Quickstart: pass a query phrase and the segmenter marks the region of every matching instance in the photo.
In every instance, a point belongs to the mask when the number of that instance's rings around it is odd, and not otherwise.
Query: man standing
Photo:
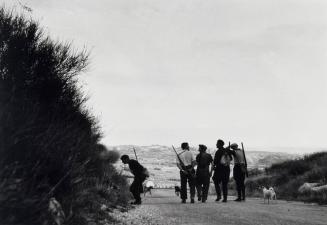
[[[135,200],[132,204],[138,205],[142,203],[140,194],[143,193],[143,185],[142,185],[147,176],[146,173],[146,169],[137,161],[133,159],[130,159],[128,155],[123,155],[122,154],[121,159],[124,164],[128,164],[131,172],[134,176],[134,179],[130,187],[130,192],[132,193]]]
[[[213,159],[211,155],[207,153],[206,154],[207,147],[204,145],[199,145],[199,152],[200,152],[196,157],[197,166],[196,175],[196,183],[198,196],[198,200],[203,202],[204,203],[206,202],[210,183],[211,171],[211,169],[209,173],[209,166],[212,165]]]
[[[182,203],[186,203],[187,195],[187,182],[189,185],[190,191],[191,203],[194,203],[195,189],[195,172],[194,167],[196,163],[195,160],[194,155],[190,151],[189,146],[187,142],[181,144],[181,147],[183,151],[177,155],[177,166],[180,170],[181,190],[181,195]]]
[[[246,165],[243,150],[239,149],[237,144],[235,143],[234,142],[231,146],[231,147],[234,151],[234,161],[233,176],[236,183],[236,187],[238,195],[237,199],[234,200],[236,201],[245,201],[245,183],[244,185],[246,170]]]
[[[223,202],[227,202],[228,186],[229,179],[230,175],[230,162],[232,159],[233,152],[229,148],[224,148],[224,141],[219,139],[217,142],[216,146],[218,150],[216,152],[214,158],[214,175],[212,179],[213,179],[215,186],[217,197],[216,201],[219,201],[221,198],[221,193],[220,184],[222,183],[223,198]]]

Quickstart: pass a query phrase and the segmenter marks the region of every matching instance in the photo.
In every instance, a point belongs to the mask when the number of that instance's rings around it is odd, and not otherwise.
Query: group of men
[[[195,190],[197,190],[198,201],[206,202],[207,199],[211,175],[214,182],[217,196],[216,201],[223,199],[222,202],[227,202],[228,185],[230,174],[230,162],[234,159],[233,175],[236,182],[236,187],[238,196],[234,201],[245,201],[245,186],[244,184],[246,172],[246,161],[244,151],[240,149],[236,143],[234,143],[224,148],[224,141],[219,139],[216,144],[217,150],[213,159],[210,153],[206,153],[207,147],[204,145],[199,145],[199,153],[195,158],[191,151],[187,142],[181,143],[182,152],[177,155],[177,165],[180,170],[181,190],[181,195],[182,203],[186,203],[187,195],[187,183],[189,184],[190,194],[190,203],[194,203]],[[220,185],[222,185],[222,192],[220,186]],[[196,164],[197,166],[195,171]]]
[[[190,203],[194,203],[195,192],[197,192],[198,201],[206,202],[209,189],[211,175],[214,182],[217,196],[216,201],[220,201],[227,202],[228,185],[230,174],[230,162],[234,159],[233,175],[236,182],[236,186],[238,194],[236,201],[245,201],[245,187],[244,183],[246,171],[246,161],[244,151],[238,148],[236,143],[224,148],[224,141],[219,139],[216,144],[217,150],[213,159],[210,153],[206,153],[207,147],[204,145],[199,145],[199,154],[195,157],[193,153],[190,150],[189,144],[185,142],[181,144],[181,148],[183,151],[177,155],[177,165],[180,170],[181,191],[180,196],[182,200],[182,203],[186,203],[187,195],[187,183],[189,184],[190,194]],[[134,176],[134,179],[130,187],[130,190],[135,200],[132,204],[141,204],[141,198],[140,194],[143,193],[143,183],[148,176],[147,171],[137,160],[130,159],[128,155],[123,155],[121,158],[122,162],[129,165],[130,170]],[[222,185],[222,192],[220,186],[220,185]]]

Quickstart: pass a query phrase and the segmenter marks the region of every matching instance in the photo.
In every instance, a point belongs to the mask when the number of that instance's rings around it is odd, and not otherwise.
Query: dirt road
[[[173,190],[153,190],[152,196],[146,196],[143,200],[143,204],[126,213],[115,213],[116,218],[124,221],[120,224],[170,224],[209,225],[213,224],[218,225],[230,225],[234,224],[241,225],[326,225],[327,217],[327,207],[310,204],[306,204],[299,202],[288,202],[281,200],[269,205],[263,203],[263,199],[248,198],[246,202],[234,202],[232,196],[227,203],[217,202],[214,201],[214,196],[210,196],[207,203],[196,202],[195,204],[181,204],[180,199],[176,197]]]

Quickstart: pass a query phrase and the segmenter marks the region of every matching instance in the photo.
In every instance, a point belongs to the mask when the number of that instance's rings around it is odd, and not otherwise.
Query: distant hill
[[[167,146],[157,145],[143,146],[123,145],[118,146],[112,146],[108,149],[114,149],[120,152],[120,154],[128,154],[131,158],[135,158],[133,148],[134,147],[137,153],[138,159],[145,167],[147,167],[151,174],[151,178],[156,181],[156,183],[163,185],[173,185],[179,183],[179,172],[176,166],[176,157],[174,152],[172,148]],[[246,155],[248,163],[248,168],[256,168],[261,169],[269,167],[273,164],[289,160],[298,158],[300,156],[297,154],[292,154],[277,152],[253,151],[246,151]],[[207,152],[212,154],[214,157],[215,149],[208,149]],[[197,149],[191,147],[191,151],[195,154],[199,154],[198,153]],[[176,148],[177,152],[181,152],[181,148]]]

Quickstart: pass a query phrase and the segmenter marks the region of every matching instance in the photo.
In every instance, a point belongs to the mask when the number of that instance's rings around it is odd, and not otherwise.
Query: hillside
[[[323,204],[327,204],[327,167],[326,163],[327,157],[327,152],[318,152],[295,159],[273,164],[270,168],[266,168],[265,172],[249,178],[247,181],[247,190],[250,195],[259,195],[257,187],[262,186],[274,186],[280,198],[283,198],[291,200],[301,200],[311,202],[317,202]],[[310,184],[315,184],[314,188],[310,188]],[[301,191],[301,186],[304,186],[303,190]]]
[[[176,166],[176,157],[174,152],[172,148],[167,146],[158,145],[144,146],[123,145],[119,146],[113,146],[109,149],[115,149],[119,151],[121,155],[123,154],[127,154],[134,158],[133,146],[137,153],[138,159],[143,165],[149,169],[151,175],[151,179],[155,180],[157,185],[164,186],[171,186],[177,184],[179,179],[179,175],[178,170]],[[257,168],[261,170],[272,165],[272,164],[299,157],[299,155],[276,152],[252,151],[247,151],[246,153],[249,168]],[[214,157],[215,149],[208,149],[207,152],[211,153]],[[198,151],[194,148],[191,147],[191,151],[195,154],[198,154]],[[180,147],[175,149],[179,152],[181,151]]]

